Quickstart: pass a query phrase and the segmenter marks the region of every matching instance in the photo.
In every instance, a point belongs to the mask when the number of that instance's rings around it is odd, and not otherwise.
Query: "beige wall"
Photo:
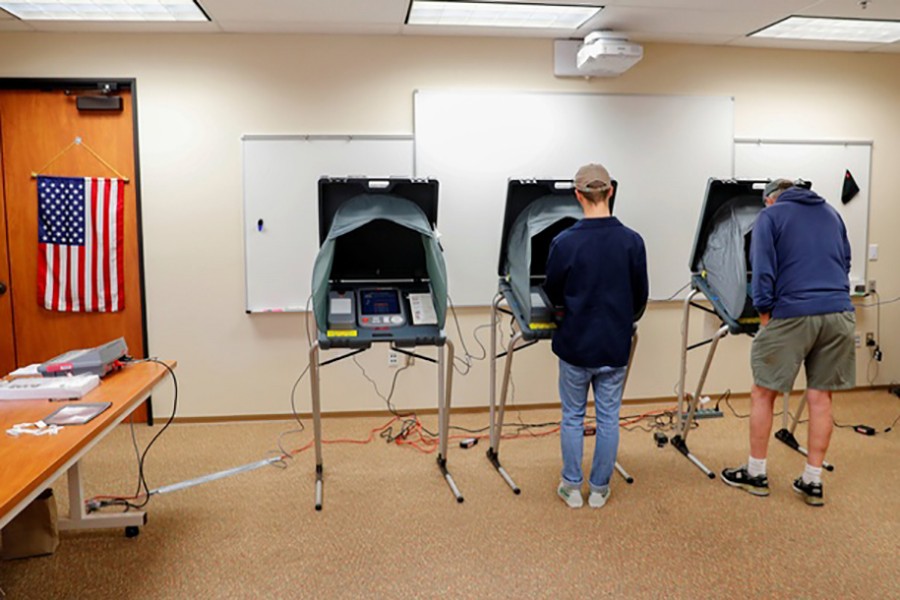
[[[152,354],[179,360],[180,416],[288,413],[290,385],[306,364],[305,328],[302,315],[246,315],[244,309],[241,154],[240,136],[249,133],[411,134],[414,89],[492,89],[735,96],[737,137],[874,140],[869,240],[880,244],[880,260],[868,266],[885,300],[900,294],[900,279],[893,261],[900,255],[900,238],[892,230],[900,221],[900,171],[896,166],[900,151],[900,55],[783,51],[677,45],[646,45],[644,61],[624,76],[610,80],[560,80],[552,76],[552,42],[548,40],[457,38],[218,35],[92,35],[0,34],[0,77],[137,77],[149,342]],[[678,375],[680,305],[657,302],[641,322],[641,338],[626,398],[670,397]],[[323,408],[329,411],[376,410],[384,407],[350,360],[323,369]],[[516,399],[520,403],[554,402],[556,366],[547,344],[517,354]],[[727,339],[722,343],[707,390],[747,392],[749,339]],[[434,367],[420,360],[400,376],[394,401],[401,407],[435,407]],[[882,307],[881,343],[885,356],[875,383],[900,377],[897,304]],[[487,402],[487,363],[481,362],[467,376],[456,378],[454,399],[456,406],[484,406]],[[393,372],[386,367],[386,348],[376,348],[359,359],[385,390]],[[459,313],[470,351],[479,352],[470,335],[475,327],[488,321],[487,310],[463,309]],[[875,330],[874,309],[859,312],[860,331]],[[160,392],[154,409],[157,415],[169,414],[171,397]],[[304,381],[298,394],[298,410],[309,411],[309,387]],[[867,351],[859,350],[859,384],[866,384]]]

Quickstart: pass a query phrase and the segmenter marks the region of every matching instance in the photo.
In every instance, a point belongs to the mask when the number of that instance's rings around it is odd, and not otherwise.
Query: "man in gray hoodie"
[[[722,471],[724,483],[758,496],[769,495],[766,467],[767,448],[772,426],[774,402],[777,395],[791,390],[801,364],[805,365],[809,411],[808,461],[803,474],[794,481],[793,488],[810,506],[824,505],[821,470],[833,427],[831,408],[832,391],[851,388],[855,385],[854,309],[849,296],[850,247],[845,226],[836,210],[815,193],[781,179],[769,182],[764,192],[767,208],[761,212],[753,228],[751,244],[752,298],[762,326],[753,341],[751,359],[754,381],[751,392],[750,455],[747,465]]]

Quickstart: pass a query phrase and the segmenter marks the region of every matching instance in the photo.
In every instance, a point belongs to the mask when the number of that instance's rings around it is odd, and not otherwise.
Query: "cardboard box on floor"
[[[57,519],[57,508],[52,489],[48,489],[43,492],[26,508],[3,528],[0,534],[0,559],[9,560],[53,554],[59,543]]]

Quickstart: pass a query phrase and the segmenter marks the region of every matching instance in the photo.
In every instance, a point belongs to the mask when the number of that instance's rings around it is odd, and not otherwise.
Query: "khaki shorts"
[[[854,387],[856,376],[854,332],[855,328],[855,314],[851,312],[835,313],[770,320],[769,324],[760,328],[752,343],[751,360],[754,381],[756,385],[781,392],[791,391],[802,362],[805,366],[808,388],[819,390],[840,390]]]

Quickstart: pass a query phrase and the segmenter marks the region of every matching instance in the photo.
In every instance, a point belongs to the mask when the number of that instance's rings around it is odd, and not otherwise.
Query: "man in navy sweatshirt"
[[[849,295],[850,248],[845,226],[836,210],[813,191],[794,186],[790,181],[779,179],[768,184],[764,192],[767,208],[761,212],[753,228],[751,244],[752,298],[763,325],[752,342],[751,360],[754,382],[751,392],[750,453],[748,465],[722,471],[723,482],[758,496],[769,495],[766,467],[767,448],[772,426],[774,402],[777,395],[791,390],[801,364],[805,365],[809,411],[808,460],[803,474],[793,482],[793,488],[810,506],[824,505],[821,470],[833,427],[831,408],[832,391],[852,388],[855,384],[854,310]]]
[[[648,282],[645,247],[641,236],[610,215],[609,199],[613,190],[608,172],[602,165],[591,164],[580,167],[574,179],[575,195],[586,217],[558,235],[550,245],[544,288],[550,302],[564,308],[564,318],[553,338],[552,349],[559,358],[559,390],[562,411],[561,444],[563,464],[561,481],[556,492],[570,508],[582,507],[584,423],[588,389],[593,388],[596,411],[596,440],[591,470],[589,505],[597,509],[604,505],[610,494],[609,485],[616,458],[619,438],[619,413],[630,352],[634,321],[642,315],[648,298]]]

